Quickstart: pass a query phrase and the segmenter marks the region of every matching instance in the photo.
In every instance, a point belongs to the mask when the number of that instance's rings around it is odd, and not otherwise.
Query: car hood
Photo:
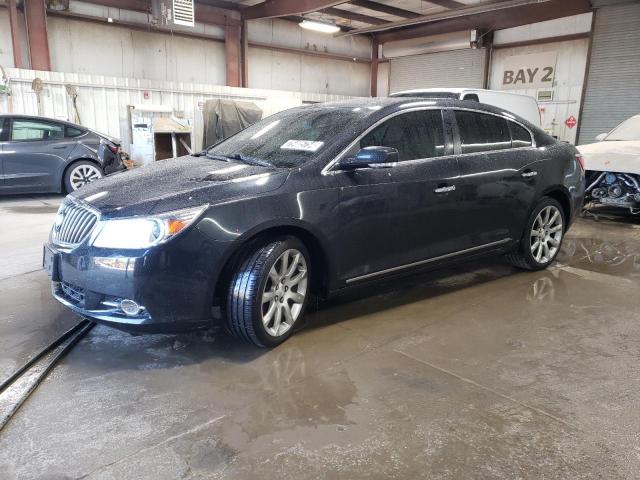
[[[578,146],[577,148],[584,157],[586,170],[597,171],[607,171],[625,173],[640,174],[640,141],[604,141],[596,143]]]
[[[70,195],[89,204],[108,217],[121,217],[159,213],[206,204],[214,204],[241,197],[250,197],[274,190],[282,186],[290,170],[276,169],[211,159],[204,157],[185,156],[179,158],[159,161],[142,167],[108,176],[83,187]]]

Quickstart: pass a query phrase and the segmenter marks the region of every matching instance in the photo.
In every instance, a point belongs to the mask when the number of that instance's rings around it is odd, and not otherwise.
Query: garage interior
[[[639,478],[637,402],[640,394],[640,216],[613,209],[581,216],[568,232],[556,261],[546,271],[522,272],[496,257],[355,289],[333,300],[315,300],[289,340],[272,350],[257,349],[238,340],[216,323],[202,333],[134,335],[98,325],[68,351],[0,430],[0,479],[391,478]],[[201,0],[178,2],[159,0],[0,0],[0,114],[23,114],[73,122],[121,140],[131,168],[198,151],[244,126],[248,117],[261,118],[296,106],[366,97],[385,97],[397,91],[424,88],[492,89],[528,95],[537,101],[543,131],[580,148],[640,112],[640,3],[636,0],[299,0]],[[0,260],[0,382],[81,319],[56,302],[42,264],[43,249],[64,194],[0,195]],[[326,33],[300,28],[303,21],[335,27],[336,33]],[[545,81],[533,80],[532,69],[549,67],[553,74]],[[2,415],[16,402],[0,392]],[[532,65],[520,78],[510,65]]]

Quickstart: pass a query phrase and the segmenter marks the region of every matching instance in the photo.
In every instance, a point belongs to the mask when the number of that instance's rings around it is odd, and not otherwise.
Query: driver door
[[[453,153],[450,128],[445,125],[442,110],[432,109],[401,113],[386,120],[367,133],[346,155],[354,155],[361,148],[372,146],[392,147],[398,150],[399,162],[389,165],[334,172],[340,188],[339,223],[341,227],[339,235],[339,277],[347,284],[384,275],[386,270],[399,271],[409,267],[411,263],[421,262],[455,251],[458,247],[456,238],[464,233],[459,230],[457,209],[458,195],[455,185],[459,176],[457,161]]]

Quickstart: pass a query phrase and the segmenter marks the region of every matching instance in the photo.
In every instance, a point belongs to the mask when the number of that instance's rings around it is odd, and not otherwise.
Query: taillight
[[[115,145],[113,145],[107,144],[108,148],[112,151],[112,153],[116,154],[120,151],[120,147]]]
[[[576,154],[576,158],[583,172],[585,171],[585,167],[584,156],[580,154]]]

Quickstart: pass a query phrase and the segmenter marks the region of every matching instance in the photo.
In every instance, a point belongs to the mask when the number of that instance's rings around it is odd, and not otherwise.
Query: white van
[[[390,97],[411,97],[434,98],[453,98],[463,100],[476,101],[497,107],[520,116],[534,125],[540,127],[541,123],[540,111],[536,100],[530,96],[502,91],[479,89],[451,88],[429,88],[427,89],[418,89],[402,91],[391,94]]]

